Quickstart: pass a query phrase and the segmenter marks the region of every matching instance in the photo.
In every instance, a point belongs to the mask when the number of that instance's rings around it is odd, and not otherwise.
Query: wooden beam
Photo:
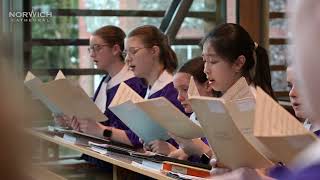
[[[52,9],[51,11],[54,16],[116,16],[121,17],[125,16],[130,17],[162,17],[165,15],[165,11],[158,11],[138,10],[95,10],[75,9]],[[190,17],[197,18],[214,20],[215,18],[215,14],[217,13],[210,11],[191,11],[187,13],[186,17]]]
[[[276,97],[287,97],[289,93],[288,91],[275,91],[274,93]]]
[[[24,46],[26,47],[37,46],[88,46],[89,44],[89,39],[34,39],[30,42],[25,42]],[[172,41],[172,45],[198,45],[201,39],[197,38],[184,38],[182,39],[175,39]]]
[[[199,44],[201,40],[202,39],[195,38],[191,39],[193,38],[186,38],[184,39],[175,39],[172,43],[172,45],[199,45]]]
[[[270,70],[273,71],[286,71],[286,66],[284,65],[270,65]]]
[[[169,24],[165,32],[166,35],[168,35],[169,39],[175,39],[176,36],[190,8],[192,4],[193,0],[181,0],[173,15]]]
[[[269,41],[270,44],[275,45],[283,45],[288,44],[288,40],[285,38],[270,38]]]
[[[24,71],[24,75],[26,74],[28,70],[30,70],[32,65],[31,58],[32,54],[32,50],[31,46],[24,46],[23,49],[23,61]],[[31,41],[32,37],[32,27],[30,22],[24,22],[23,25],[23,39],[24,43],[27,42]],[[23,11],[27,12],[31,11],[32,7],[32,5],[31,0],[27,0],[23,1]]]
[[[31,42],[27,42],[26,41],[25,46],[68,46],[72,45],[79,46],[88,46],[89,44],[89,39],[32,39],[32,41]]]
[[[286,17],[286,13],[282,12],[271,12],[270,11],[269,16],[270,19],[281,18],[285,18]]]
[[[165,13],[165,11],[158,11],[138,10],[97,10],[77,9],[52,9],[51,11],[54,17],[55,16],[117,16],[121,17],[122,16],[141,17],[146,17],[144,16],[153,17],[163,17]]]
[[[226,23],[227,19],[227,6],[226,2],[227,4],[226,0],[216,0],[217,11],[216,14],[216,24]]]
[[[166,10],[165,15],[164,15],[159,27],[159,29],[163,32],[165,32],[167,29],[177,8],[181,1],[182,0],[173,0],[170,5],[168,9]]]
[[[246,29],[249,33],[255,42],[256,42],[262,45],[263,47],[268,48],[268,41],[266,41],[266,37],[269,37],[268,30],[269,19],[268,18],[269,14],[268,1],[254,0],[238,0],[239,9],[238,10],[238,17],[240,25]]]

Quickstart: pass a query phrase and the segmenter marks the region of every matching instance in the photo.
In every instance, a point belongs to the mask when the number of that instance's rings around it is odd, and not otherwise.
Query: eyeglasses
[[[131,47],[127,50],[125,50],[122,52],[122,56],[125,57],[128,55],[134,55],[140,51],[141,49],[150,48],[152,47],[140,47],[142,48],[136,47]]]
[[[111,47],[110,46],[109,44],[93,44],[95,45],[91,45],[88,49],[88,53],[91,54],[92,52],[96,53],[100,51],[100,50],[105,46]]]

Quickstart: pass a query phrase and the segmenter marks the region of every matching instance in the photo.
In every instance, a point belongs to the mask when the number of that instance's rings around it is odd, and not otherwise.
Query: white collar
[[[303,124],[303,125],[307,130],[311,131],[311,124],[309,120],[307,119],[306,119]]]
[[[127,65],[124,65],[123,67],[115,76],[111,78],[109,82],[107,82],[108,84],[108,89],[110,89],[115,86],[133,77],[134,77],[134,76],[133,72],[129,70]],[[106,79],[105,84],[108,79],[107,77]]]
[[[306,119],[303,124],[303,125],[306,129],[310,131],[315,132],[319,130],[320,130],[319,128],[315,128],[312,124],[309,119]]]
[[[201,127],[201,125],[199,121],[197,119],[196,113],[194,112],[190,115],[189,119],[196,124]]]
[[[173,81],[173,75],[167,72],[168,71],[163,71],[159,77],[155,82],[151,88],[150,90],[148,87],[147,93],[145,97],[145,99],[146,99],[156,92],[160,90],[165,87],[165,86]]]
[[[107,89],[110,89],[115,86],[121,83],[122,82],[134,77],[133,72],[128,70],[128,69],[127,65],[124,65],[124,66],[115,76],[110,79],[110,76],[106,77],[100,88],[96,98],[95,101],[95,103],[98,107],[103,113],[105,112],[107,99],[108,98],[106,92]]]

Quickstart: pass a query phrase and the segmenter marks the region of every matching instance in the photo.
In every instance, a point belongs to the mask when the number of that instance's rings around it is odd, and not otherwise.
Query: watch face
[[[111,137],[112,133],[112,131],[108,129],[105,129],[103,133],[103,136],[109,138]]]
[[[208,155],[204,153],[205,154],[202,154],[201,158],[200,156],[200,161],[205,164],[209,164],[210,160],[210,159]]]

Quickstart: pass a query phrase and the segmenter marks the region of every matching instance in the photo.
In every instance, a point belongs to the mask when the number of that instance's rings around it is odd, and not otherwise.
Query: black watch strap
[[[210,157],[205,153],[203,153],[200,158],[200,162],[204,164],[209,164],[210,161]]]
[[[103,136],[107,138],[111,138],[112,134],[112,130],[108,129],[105,129],[103,132]]]

